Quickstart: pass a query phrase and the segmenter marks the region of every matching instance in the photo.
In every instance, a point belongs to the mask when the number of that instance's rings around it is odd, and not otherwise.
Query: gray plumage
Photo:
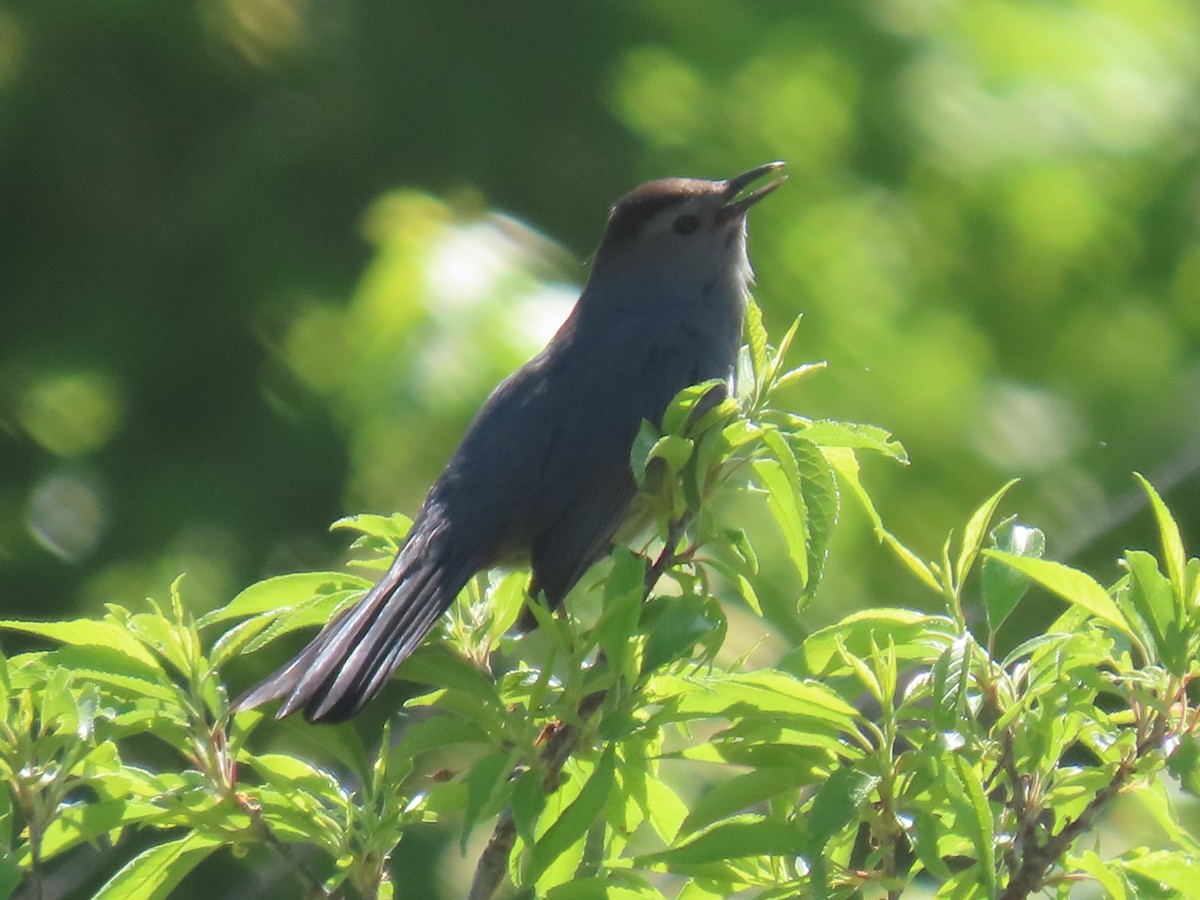
[[[688,386],[714,377],[733,383],[750,272],[745,249],[745,214],[749,207],[781,182],[780,178],[749,194],[742,189],[782,165],[774,162],[729,180],[669,179],[644,184],[614,203],[588,282],[571,314],[544,350],[495,389],[477,415],[417,514],[409,535],[386,575],[355,605],[331,621],[294,660],[234,703],[241,710],[283,697],[278,717],[301,709],[310,721],[340,721],[356,714],[422,640],[475,572],[512,557],[529,559],[532,572],[531,592],[543,591],[550,605],[558,605],[588,567],[606,553],[636,491],[628,458],[642,419],[658,422],[673,396]]]

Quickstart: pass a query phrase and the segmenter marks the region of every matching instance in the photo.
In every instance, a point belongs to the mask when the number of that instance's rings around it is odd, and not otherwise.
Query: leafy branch
[[[198,620],[189,616],[177,581],[167,607],[134,612],[114,604],[102,617],[61,622],[4,621],[1,627],[41,646],[0,660],[0,892],[44,893],[46,878],[86,843],[106,848],[110,871],[99,898],[163,898],[212,855],[268,846],[311,896],[392,898],[391,854],[408,834],[432,827],[455,832],[463,849],[476,828],[491,834],[476,864],[471,897],[490,898],[505,884],[555,900],[611,895],[658,900],[686,884],[687,898],[900,895],[917,880],[937,884],[938,897],[1014,899],[1088,878],[1118,899],[1166,889],[1189,895],[1200,844],[1179,822],[1164,779],[1200,797],[1200,716],[1188,691],[1200,672],[1200,561],[1188,557],[1170,512],[1149,483],[1142,482],[1158,525],[1160,552],[1127,551],[1122,579],[1110,586],[1045,558],[1045,536],[1012,516],[993,524],[1012,484],[988,498],[930,560],[908,548],[885,528],[859,475],[864,453],[907,462],[903,448],[879,428],[796,416],[779,406],[779,391],[820,368],[782,363],[796,327],[773,349],[753,307],[737,398],[718,383],[699,385],[678,396],[659,427],[645,425],[631,453],[646,532],[591,571],[558,615],[527,601],[523,574],[496,574],[471,584],[431,639],[399,671],[411,688],[400,713],[366,747],[354,727],[274,726],[257,710],[230,718],[224,675],[293,632],[317,625],[360,596],[372,579],[341,571],[297,573],[261,581]],[[820,583],[835,522],[846,497],[862,504],[882,543],[935,600],[935,612],[879,607],[857,611],[809,634],[769,667],[755,668],[726,641],[732,609],[790,633],[803,633],[802,608]],[[1131,845],[1102,859],[1087,839],[1119,796],[1144,805],[1163,829],[1169,844],[1154,851]],[[369,569],[386,564],[408,531],[404,517],[356,516],[341,521]],[[1019,606],[1054,596],[1066,606],[1052,627],[999,657],[997,634]],[[788,603],[768,594],[758,557],[764,527],[776,531],[800,586]],[[133,762],[147,740],[171,754],[155,771]],[[124,837],[133,828],[155,840],[131,856]],[[539,621],[535,632],[512,633],[525,607]]]

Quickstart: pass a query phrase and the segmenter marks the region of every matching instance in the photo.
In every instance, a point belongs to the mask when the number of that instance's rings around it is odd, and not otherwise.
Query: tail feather
[[[326,625],[307,647],[293,660],[235,702],[234,709],[249,709],[282,697],[284,701],[276,715],[280,718],[302,708],[308,721],[339,722],[351,717],[379,692],[395,669],[413,652],[454,599],[474,568],[453,566],[427,556],[422,560],[411,545],[397,557],[390,570],[358,603]]]

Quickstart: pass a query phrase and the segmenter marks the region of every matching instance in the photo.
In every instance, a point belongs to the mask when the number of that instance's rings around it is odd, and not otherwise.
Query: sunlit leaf
[[[124,628],[108,621],[91,619],[79,619],[64,621],[39,622],[7,619],[0,621],[0,629],[6,629],[45,638],[63,644],[81,647],[107,648],[127,656],[131,662],[140,665],[147,674],[162,672],[162,668],[155,656]]]
[[[318,595],[350,590],[368,590],[373,582],[360,577],[338,572],[305,572],[277,576],[255,583],[241,592],[228,604],[207,614],[199,619],[198,624],[203,627],[236,618],[240,618],[290,607]]]
[[[92,900],[164,900],[186,875],[223,843],[218,840],[193,831],[183,838],[152,846],[135,857],[102,886]]]
[[[1157,523],[1168,575],[1178,602],[1182,604],[1185,597],[1185,573],[1187,559],[1179,529],[1170,511],[1151,483],[1142,475],[1135,472],[1135,476],[1141,484],[1150,502]]]
[[[1017,483],[1017,479],[1012,479],[985,501],[971,516],[964,530],[961,548],[954,569],[956,583],[960,585],[964,582],[978,554],[989,524],[999,504],[1007,492]]]
[[[1122,616],[1116,604],[1101,585],[1085,573],[1053,561],[1027,558],[994,550],[983,550],[984,554],[1026,574],[1036,582],[1068,602],[1077,606],[1124,632],[1138,643],[1138,639]]]
[[[731,858],[770,856],[801,856],[806,849],[808,834],[799,823],[788,823],[744,817],[742,821],[729,821],[718,824],[686,844],[642,857],[639,861],[644,864],[666,863],[672,866],[689,866]]]
[[[992,558],[985,558],[982,567],[982,589],[989,628],[994,633],[1002,626],[1027,591],[1030,580],[1027,575]],[[997,525],[990,533],[993,548],[1018,556],[1032,558],[1041,558],[1045,551],[1045,535],[1038,529],[1019,524],[1014,515]]]
[[[827,420],[817,420],[810,423],[801,434],[804,438],[823,448],[847,448],[871,450],[882,454],[902,463],[908,463],[909,459],[903,445],[884,429],[875,426]]]
[[[803,773],[791,767],[781,768],[767,767],[731,777],[715,784],[693,804],[681,828],[682,833],[690,834],[719,820],[741,812],[752,806],[803,786],[806,782]]]
[[[536,882],[555,860],[584,837],[602,811],[614,784],[615,762],[615,749],[611,744],[603,752],[590,776],[578,795],[546,831],[531,849],[527,879],[531,882]]]

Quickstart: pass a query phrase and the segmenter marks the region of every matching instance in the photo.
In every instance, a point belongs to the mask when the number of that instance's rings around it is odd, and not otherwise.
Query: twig
[[[250,818],[254,828],[260,837],[282,860],[307,890],[306,896],[332,899],[341,896],[340,892],[329,892],[321,880],[298,855],[293,852],[291,848],[279,839],[263,818],[261,808],[258,804],[242,795],[234,795],[234,801]]]
[[[479,859],[467,900],[489,900],[499,887],[507,872],[509,858],[516,841],[517,833],[512,807],[508,806],[501,813],[486,846]],[[577,708],[578,725],[564,724],[548,738],[543,747],[541,759],[546,773],[543,783],[543,790],[547,795],[557,789],[562,769],[577,747],[588,722],[602,704],[607,694],[607,690],[594,692],[584,697]],[[644,583],[643,600],[647,599],[660,578],[669,567],[680,561],[675,549],[691,519],[690,513],[685,513],[680,519],[671,523],[663,549],[647,570]]]
[[[1139,762],[1148,752],[1161,744],[1165,731],[1165,719],[1157,718],[1147,737],[1138,743],[1133,753],[1122,760],[1111,781],[1099,790],[1079,816],[1064,825],[1062,829],[1040,846],[1027,846],[1019,868],[1013,875],[999,900],[1021,900],[1042,887],[1051,866],[1067,852],[1076,838],[1093,828],[1097,817],[1103,810],[1130,782]]]

